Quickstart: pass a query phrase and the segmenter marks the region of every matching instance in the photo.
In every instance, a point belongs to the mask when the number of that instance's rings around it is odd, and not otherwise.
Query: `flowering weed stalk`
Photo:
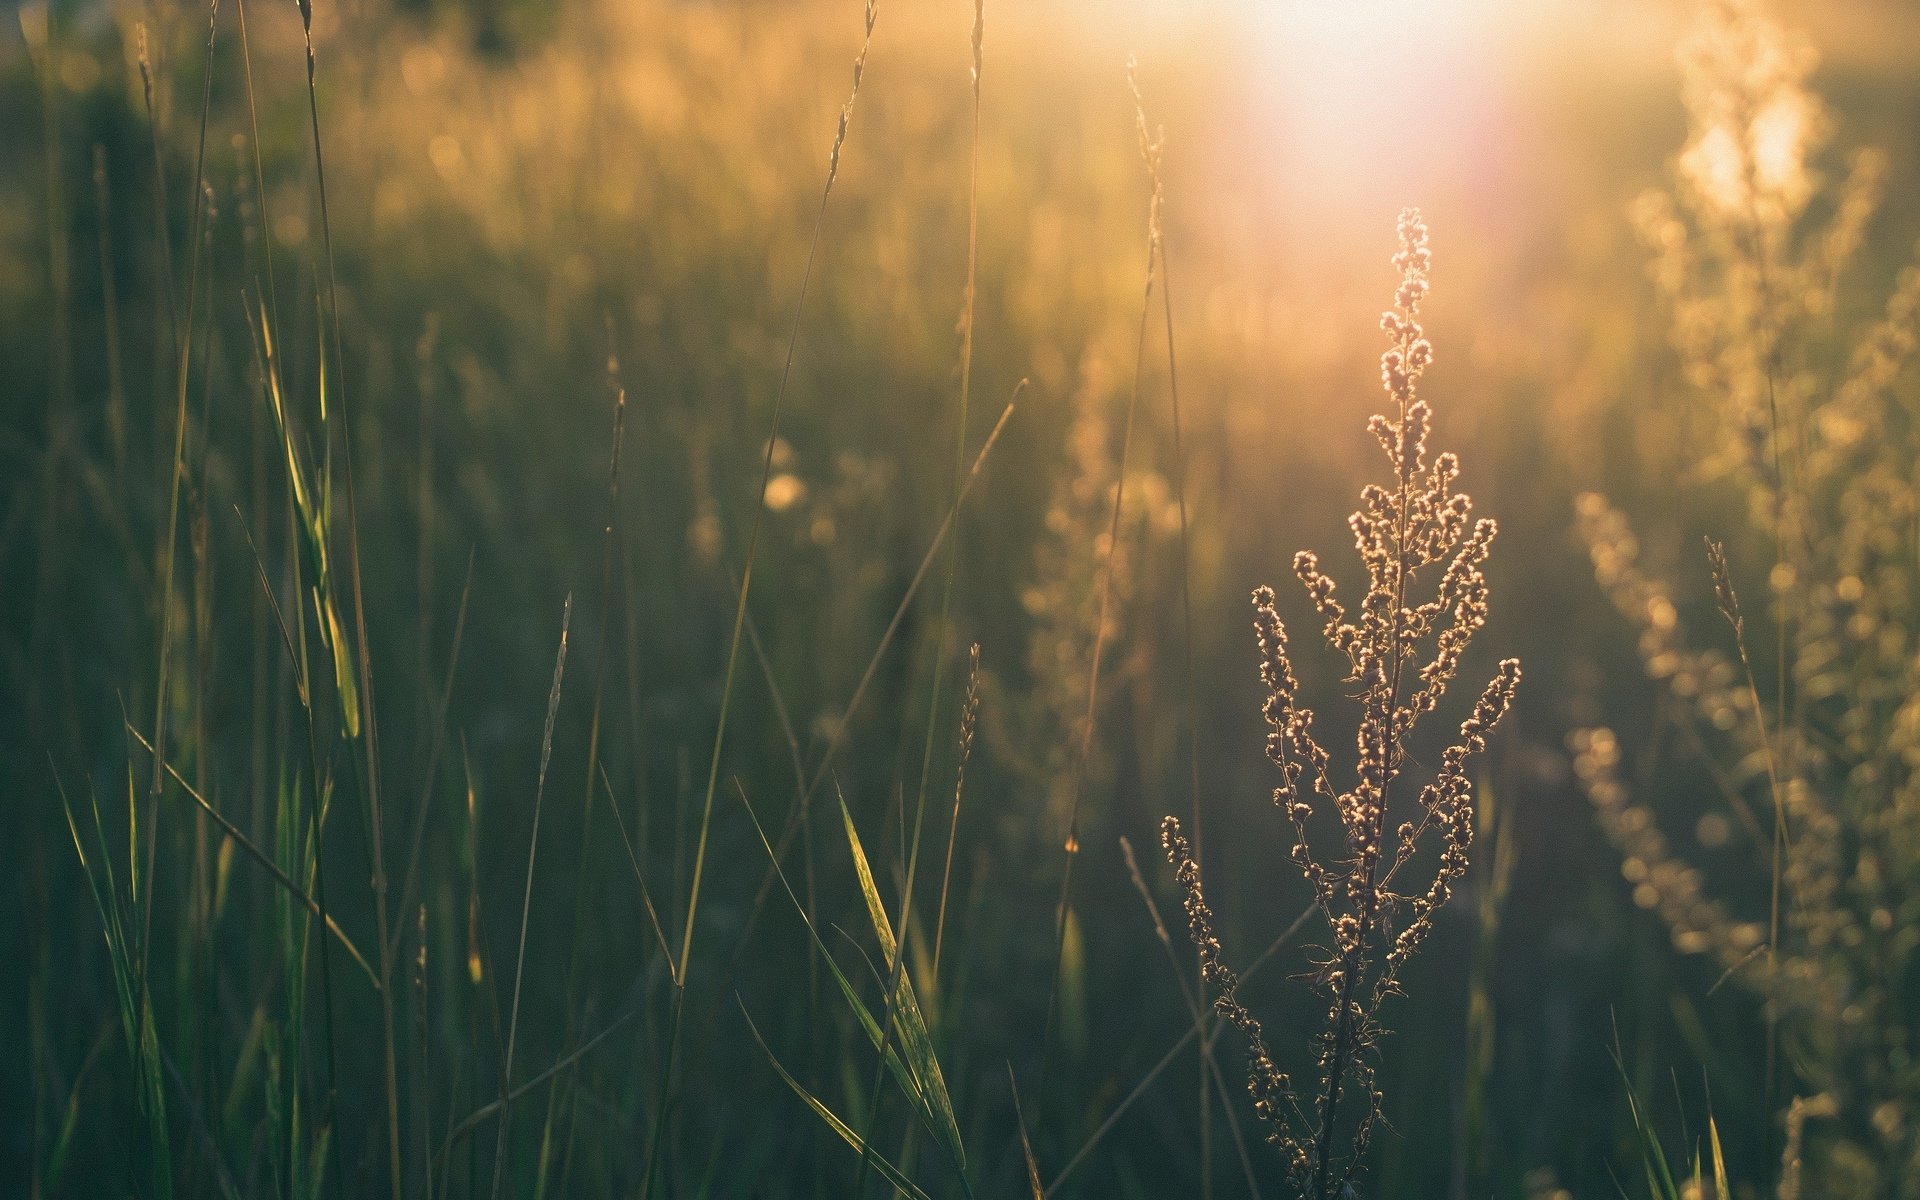
[[[1396,304],[1381,320],[1392,345],[1382,356],[1382,379],[1396,415],[1376,415],[1368,423],[1394,470],[1388,485],[1369,484],[1349,521],[1369,584],[1352,620],[1315,554],[1302,550],[1293,563],[1322,621],[1326,642],[1346,658],[1361,707],[1354,783],[1347,791],[1335,788],[1329,755],[1313,734],[1314,713],[1301,702],[1273,590],[1262,586],[1253,595],[1269,734],[1267,753],[1282,774],[1273,798],[1294,828],[1291,860],[1311,885],[1332,941],[1306,978],[1329,999],[1325,1027],[1316,1037],[1318,1088],[1302,1097],[1274,1060],[1259,1020],[1239,1001],[1237,974],[1226,964],[1192,851],[1176,817],[1163,820],[1161,840],[1182,891],[1189,927],[1218,1011],[1249,1043],[1249,1092],[1286,1161],[1296,1193],[1318,1200],[1343,1193],[1363,1157],[1381,1107],[1373,1063],[1382,1031],[1376,1015],[1468,866],[1474,823],[1467,763],[1510,707],[1521,674],[1518,660],[1503,660],[1426,784],[1389,835],[1389,798],[1406,762],[1405,745],[1420,717],[1436,709],[1488,611],[1488,585],[1482,570],[1497,529],[1491,518],[1470,523],[1471,499],[1453,489],[1460,463],[1451,452],[1427,458],[1432,411],[1415,389],[1433,354],[1417,318],[1431,267],[1427,227],[1416,209],[1400,215]],[[1439,831],[1440,856],[1424,886],[1399,892],[1393,885],[1429,830]],[[1309,833],[1317,808],[1337,816],[1342,839],[1331,849]],[[1441,575],[1431,599],[1413,602],[1415,576],[1436,567]]]

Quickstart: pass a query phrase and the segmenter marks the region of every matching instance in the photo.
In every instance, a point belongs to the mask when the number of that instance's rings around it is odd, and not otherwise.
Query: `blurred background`
[[[1527,664],[1520,702],[1477,775],[1483,834],[1468,881],[1386,1011],[1383,1112],[1363,1196],[1639,1196],[1642,1119],[1690,1155],[1711,1115],[1738,1195],[1773,1195],[1794,1068],[1773,1063],[1764,1008],[1710,956],[1683,953],[1597,822],[1565,747],[1574,728],[1616,726],[1632,781],[1734,910],[1766,911],[1767,839],[1728,838],[1721,793],[1684,747],[1576,528],[1576,496],[1606,492],[1706,643],[1723,644],[1700,535],[1723,537],[1756,611],[1774,551],[1707,461],[1712,437],[1631,212],[1691,137],[1676,49],[1700,8],[1677,0],[987,1],[977,141],[978,249],[965,426],[959,425],[973,133],[970,2],[881,3],[829,198],[820,197],[864,22],[855,0],[357,0],[300,5],[9,1],[0,28],[0,677],[0,1174],[18,1194],[376,1194],[389,1190],[388,1077],[396,1072],[408,1194],[847,1196],[864,1167],[783,1081],[761,1048],[938,1196],[961,1187],[897,1100],[872,1111],[874,1056],[780,885],[741,797],[767,826],[828,951],[870,999],[885,991],[834,796],[843,795],[894,918],[926,796],[907,954],[982,1196],[1025,1188],[1021,1131],[1061,1196],[1285,1195],[1280,1161],[1257,1142],[1231,1031],[1218,1044],[1230,1122],[1190,1043],[1193,970],[1156,829],[1200,799],[1200,852],[1229,960],[1244,968],[1309,902],[1274,807],[1247,594],[1271,582],[1296,633],[1304,694],[1349,746],[1341,675],[1289,566],[1305,546],[1354,587],[1345,516],[1383,467],[1371,437],[1398,211],[1418,204],[1434,231],[1428,396],[1479,512],[1499,518],[1491,620],[1467,661],[1465,693],[1511,653]],[[1855,150],[1879,148],[1886,201],[1867,223],[1835,311],[1872,318],[1920,237],[1920,10],[1889,0],[1774,1],[1767,9],[1818,54],[1806,85],[1826,106],[1810,177],[1838,186]],[[187,784],[325,901],[362,952],[399,962],[390,1013],[335,943],[329,982],[280,885],[193,805]],[[1309,928],[1246,985],[1284,1067],[1312,1075]],[[1164,255],[1144,328],[1149,186],[1127,63],[1163,145]],[[979,715],[937,934],[968,647],[979,645]],[[366,803],[365,733],[349,730],[328,646],[366,653],[357,717],[377,723],[380,809]],[[288,458],[331,514],[333,642]],[[111,933],[115,908],[142,930],[149,999],[128,1004]],[[511,1024],[514,1086],[567,1064],[519,1100],[496,1161],[496,1101]],[[152,714],[165,711],[178,779],[148,808]],[[1102,590],[1109,595],[1092,752],[1077,756]],[[945,541],[956,479],[1027,381]],[[737,582],[757,527],[746,637],[726,687]],[[1163,292],[1170,302],[1189,541],[1182,530]],[[1128,872],[1124,837],[1175,939],[1175,967]],[[705,786],[724,694],[731,696],[715,794]],[[1068,841],[1078,849],[1064,931],[1055,922]],[[564,610],[570,657],[548,716]],[[382,842],[394,898],[368,887]]]

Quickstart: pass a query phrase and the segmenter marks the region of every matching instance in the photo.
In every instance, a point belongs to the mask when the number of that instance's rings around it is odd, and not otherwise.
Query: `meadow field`
[[[1920,1200],[1920,13],[1899,0],[195,0],[7,0],[0,28],[0,1195],[30,1197],[1079,1197]]]

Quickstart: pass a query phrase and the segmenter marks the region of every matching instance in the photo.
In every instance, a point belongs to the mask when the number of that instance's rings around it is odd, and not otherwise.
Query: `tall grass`
[[[1342,407],[1371,306],[1333,267],[1345,222],[1260,179],[1318,171],[1238,87],[1276,64],[1259,20],[1153,22],[1135,6],[906,6],[694,4],[180,4],[24,7],[0,53],[0,225],[0,774],[0,963],[0,1191],[35,1196],[1312,1196],[1609,1194],[1614,1174],[1657,1195],[1904,1196],[1912,1144],[1910,858],[1913,278],[1867,318],[1838,267],[1876,259],[1875,180],[1903,178],[1894,154],[1827,189],[1811,169],[1825,123],[1801,54],[1744,5],[1722,4],[1687,76],[1696,125],[1671,199],[1641,206],[1701,420],[1682,491],[1713,506],[1667,519],[1669,480],[1579,504],[1599,567],[1728,798],[1721,854],[1667,840],[1664,776],[1620,771],[1635,683],[1610,667],[1585,694],[1579,664],[1612,636],[1602,595],[1566,604],[1562,467],[1527,443],[1552,366],[1470,237],[1478,216],[1436,185],[1461,269],[1429,305],[1424,222],[1405,215],[1376,436],[1389,464],[1352,519],[1367,595],[1349,614],[1314,556],[1296,559],[1332,671],[1291,645],[1273,592],[1255,593],[1262,679],[1238,669],[1235,606],[1277,545],[1313,536],[1371,452]],[[1693,1017],[1686,967],[1624,950],[1632,899],[1659,909],[1749,1023],[1675,1047],[1656,1021],[1606,1055],[1608,1006]],[[1494,589],[1540,691],[1494,772],[1475,761],[1518,685],[1509,659],[1445,741],[1415,729],[1477,656]],[[1462,348],[1453,423],[1508,524],[1496,564],[1417,389],[1431,355],[1423,322]],[[1636,527],[1715,539],[1693,601],[1638,563]],[[1558,734],[1598,713],[1572,759],[1637,887],[1616,896],[1609,849],[1579,835]],[[1699,1056],[1711,1123],[1675,1134],[1649,1079]],[[1170,890],[1133,853],[1169,811],[1163,837],[1194,945],[1169,931]],[[1716,607],[1726,653],[1689,652],[1679,616]],[[1315,716],[1340,710],[1357,756],[1339,782]],[[1272,768],[1293,852],[1270,850]],[[1251,1044],[1251,1107],[1222,1057]],[[1556,1121],[1556,1096],[1621,1119]],[[1262,709],[1273,768],[1247,754]]]

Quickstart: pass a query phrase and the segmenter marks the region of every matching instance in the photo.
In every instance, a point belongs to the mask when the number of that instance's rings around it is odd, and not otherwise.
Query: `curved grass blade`
[[[927,1194],[885,1158],[863,1142],[857,1133],[821,1101],[815,1097],[789,1073],[773,1054],[742,1004],[740,1009],[754,1040],[775,1070],[793,1091],[847,1144],[864,1155],[871,1166],[895,1189],[913,1200],[930,1200]]]
[[[897,1034],[912,1072],[920,1084],[923,1101],[935,1124],[934,1132],[964,1173],[965,1163],[964,1148],[932,1040],[909,977],[906,971],[896,971],[899,986],[895,997]],[[876,937],[880,943],[886,962],[894,962],[900,952],[843,794],[838,796],[839,806],[859,883]]]
[[[224,835],[254,859],[301,907],[322,920],[326,928],[367,976],[377,991],[380,985],[378,974],[337,921],[272,859],[186,780],[172,763],[164,763],[165,771],[216,824]],[[150,754],[154,747],[129,723],[124,729]]]
[[[959,1150],[959,1136],[949,1108],[944,1122],[929,1101],[928,1091],[914,1067],[897,1052],[873,1015],[827,948],[774,856],[774,850],[742,790],[741,800],[756,831],[774,866],[776,876],[789,897],[848,1006],[872,1045],[882,1053],[886,1066],[902,1091],[914,1105],[917,1115],[930,1134],[954,1155],[957,1167],[964,1172],[964,1163]],[[941,1097],[946,1097],[942,1084]],[[953,1130],[949,1141],[948,1128]]]

